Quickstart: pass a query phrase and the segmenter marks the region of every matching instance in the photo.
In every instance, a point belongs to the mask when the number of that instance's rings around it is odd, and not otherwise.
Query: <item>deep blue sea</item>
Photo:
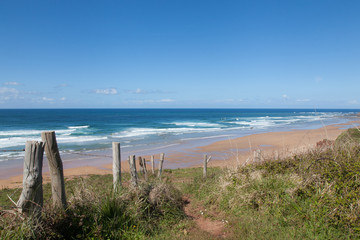
[[[23,149],[27,140],[40,140],[41,131],[55,130],[59,147],[62,153],[85,152],[111,148],[111,142],[115,141],[120,142],[122,148],[129,151],[147,149],[154,149],[160,146],[167,146],[190,142],[201,139],[210,139],[233,138],[261,132],[280,131],[294,129],[301,129],[318,128],[328,124],[343,123],[353,119],[359,110],[349,109],[314,110],[304,109],[25,109],[1,109],[0,114],[0,161],[10,161],[14,159],[18,159],[23,156],[23,152],[3,151],[7,150],[19,150]]]

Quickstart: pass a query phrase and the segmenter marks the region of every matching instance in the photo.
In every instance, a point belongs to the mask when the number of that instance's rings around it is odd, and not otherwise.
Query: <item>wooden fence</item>
[[[24,162],[23,179],[23,188],[18,202],[16,203],[18,210],[26,215],[32,215],[40,217],[43,204],[42,169],[43,161],[43,154],[45,150],[49,165],[52,194],[52,199],[54,207],[65,209],[67,205],[65,190],[63,167],[54,131],[41,132],[42,142],[32,141],[26,141]],[[121,187],[121,154],[120,143],[112,142],[113,174],[113,188],[116,193]],[[130,169],[130,183],[132,187],[137,187],[139,182],[138,173],[136,167],[136,156],[131,154],[128,158]],[[138,156],[138,163],[140,170],[146,180],[148,177],[147,167],[145,158]],[[161,180],[164,160],[165,160],[165,154],[161,152],[158,167],[157,177]],[[204,154],[203,165],[203,177],[207,178],[207,166],[212,157]],[[156,174],[154,156],[153,154],[150,158],[152,176]],[[254,152],[254,159],[260,161],[262,153],[258,150]]]

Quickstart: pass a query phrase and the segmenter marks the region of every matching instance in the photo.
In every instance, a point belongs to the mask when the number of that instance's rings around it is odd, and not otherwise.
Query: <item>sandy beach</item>
[[[353,121],[345,124],[339,124],[326,126],[318,129],[304,130],[297,130],[281,132],[270,132],[250,135],[233,139],[218,141],[207,145],[194,148],[185,148],[181,151],[177,152],[165,152],[165,168],[194,167],[201,166],[203,155],[206,154],[213,157],[208,166],[233,167],[239,166],[250,160],[253,155],[254,150],[260,149],[262,157],[272,156],[277,155],[281,157],[287,155],[304,151],[316,145],[316,143],[324,139],[335,140],[337,136],[347,128],[355,126],[360,122]],[[88,155],[90,156],[81,156],[83,161],[79,161],[79,159],[69,160],[64,165],[64,177],[69,179],[78,176],[86,176],[90,174],[112,174],[112,170],[111,157],[104,158]],[[0,180],[0,188],[12,188],[21,187],[22,183],[22,175],[17,175]],[[46,165],[44,169],[43,179],[44,183],[49,182],[49,175]],[[129,167],[127,161],[122,160],[122,171],[128,171]],[[143,155],[148,161],[151,157],[145,154]],[[159,160],[159,153],[154,157]],[[15,171],[12,169],[13,172],[19,172],[20,168]],[[12,172],[10,168],[8,172]]]

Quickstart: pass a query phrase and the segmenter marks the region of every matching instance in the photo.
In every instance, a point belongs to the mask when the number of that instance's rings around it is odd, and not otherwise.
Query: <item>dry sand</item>
[[[248,159],[252,159],[253,151],[259,149],[261,150],[261,155],[265,157],[271,155],[276,155],[283,156],[304,151],[312,147],[318,142],[324,139],[334,140],[340,133],[344,131],[344,126],[354,126],[360,122],[355,121],[344,124],[331,125],[319,129],[309,130],[296,130],[284,132],[271,132],[251,135],[234,139],[220,141],[201,147],[190,149],[185,149],[178,153],[174,153],[166,154],[165,163],[165,167],[177,168],[175,166],[188,166],[192,167],[201,166],[204,153],[212,156],[209,166],[233,167],[244,164]],[[101,167],[87,166],[78,167],[74,168],[64,169],[64,174],[66,178],[72,178],[78,176],[86,176],[90,174],[111,174],[111,163]],[[16,176],[5,179],[0,179],[0,188],[12,188],[21,187],[22,183],[22,176]],[[122,171],[129,171],[129,167],[127,161],[122,161]],[[44,173],[44,183],[49,182],[49,172]],[[149,156],[145,156],[148,161]],[[157,160],[159,156],[155,155]]]

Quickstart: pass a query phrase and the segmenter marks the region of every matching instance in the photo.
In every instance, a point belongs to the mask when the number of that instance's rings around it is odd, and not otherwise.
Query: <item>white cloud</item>
[[[46,102],[52,102],[56,99],[46,97],[42,97],[41,100],[41,101]]]
[[[142,89],[138,88],[133,92],[136,94],[144,93],[144,91]]]
[[[287,94],[283,94],[282,97],[284,100],[290,99],[289,98]]]
[[[97,94],[112,95],[114,95],[118,93],[118,91],[114,88],[110,88],[108,89],[96,89],[95,92]]]
[[[62,97],[61,99],[60,97],[60,101],[66,101],[66,97]]]
[[[0,94],[18,94],[19,92],[17,89],[13,88],[4,87],[0,87]]]
[[[162,99],[158,100],[150,99],[147,99],[143,100],[130,100],[129,102],[140,104],[149,103],[168,103],[175,102],[175,100],[173,99]]]
[[[139,88],[138,88],[134,90],[126,90],[125,92],[131,93],[134,94],[162,94],[169,93],[171,92],[160,90],[146,90]]]
[[[162,99],[158,102],[165,102],[163,103],[168,102],[173,102],[176,100],[172,99]]]
[[[19,95],[19,91],[17,89],[13,88],[4,87],[0,87],[0,100],[5,101],[11,100],[13,99],[17,99]]]
[[[13,81],[9,81],[11,82],[6,82],[2,85],[9,86],[15,86],[20,85],[20,83]]]

